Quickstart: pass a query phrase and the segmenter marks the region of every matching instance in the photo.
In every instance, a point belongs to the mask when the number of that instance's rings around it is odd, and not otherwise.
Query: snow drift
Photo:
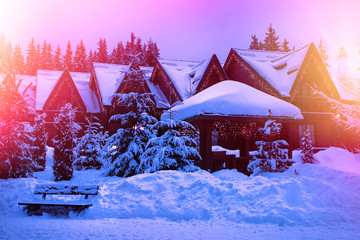
[[[96,184],[100,186],[99,195],[92,198],[93,206],[87,210],[84,215],[77,218],[96,219],[105,219],[109,218],[128,219],[142,218],[149,219],[163,218],[171,221],[206,220],[224,220],[236,223],[245,223],[310,226],[351,224],[355,226],[360,224],[360,175],[338,170],[321,165],[300,164],[292,167],[284,173],[272,173],[264,174],[254,177],[248,177],[234,170],[224,170],[211,174],[205,171],[186,173],[174,171],[162,171],[151,174],[143,174],[128,178],[108,177],[103,177],[100,172],[94,170],[84,171],[75,171],[74,177],[68,184]],[[0,216],[27,216],[17,204],[21,200],[35,198],[33,191],[36,184],[51,183],[52,175],[44,173],[38,173],[38,178],[0,180]],[[314,156],[321,158],[328,151],[342,152],[340,149],[330,149]]]

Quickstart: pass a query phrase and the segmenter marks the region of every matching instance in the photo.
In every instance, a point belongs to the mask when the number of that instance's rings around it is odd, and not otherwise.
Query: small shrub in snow
[[[76,133],[80,130],[80,126],[75,122],[75,111],[70,103],[69,103],[60,109],[60,113],[55,117],[54,122],[54,126],[56,130],[56,134],[53,140],[54,146],[54,163],[53,167],[55,179],[55,181],[68,180],[72,179],[73,173],[74,149],[76,145]]]
[[[19,94],[18,87],[15,83],[15,76],[9,74],[0,85],[0,178],[14,178],[31,176],[35,165],[31,158],[31,154],[32,148],[30,144],[31,142],[31,128],[28,121],[31,110],[24,99],[24,94]]]
[[[32,146],[33,144],[32,157],[35,163],[36,161],[37,167],[36,165],[36,170],[41,171],[45,169],[46,165],[46,144],[48,135],[45,128],[45,114],[42,114],[35,117],[35,123],[33,127],[32,135],[33,139]]]
[[[107,132],[103,133],[101,124],[97,122],[90,122],[90,120],[86,119],[88,123],[85,127],[86,127],[85,133],[80,139],[75,149],[75,157],[74,166],[77,170],[90,169],[95,169],[99,170],[103,165],[102,153],[102,149],[104,146],[104,138],[108,137]]]
[[[131,92],[128,94],[117,94],[114,100],[114,105],[119,106],[126,106],[129,113],[113,115],[110,120],[120,120],[124,128],[118,129],[117,133],[113,134],[108,140],[105,146],[105,152],[104,157],[109,163],[109,169],[107,175],[111,176],[128,177],[137,174],[138,169],[140,162],[140,158],[144,151],[146,144],[154,135],[150,128],[150,124],[156,123],[157,119],[147,114],[150,110],[150,106],[154,104],[151,98],[151,94],[145,93],[144,94]]]
[[[184,121],[174,120],[170,112],[170,116],[164,121],[157,122],[152,128],[163,135],[150,139],[147,145],[146,150],[141,157],[141,162],[139,168],[139,172],[153,172],[161,170],[177,170],[189,172],[198,170],[199,168],[194,166],[194,161],[201,158],[197,150],[195,149],[197,145],[195,140],[191,137],[183,135],[179,132],[189,128],[195,132],[196,130],[191,124]]]
[[[301,156],[302,163],[313,163],[318,162],[314,159],[313,152],[313,147],[312,142],[310,139],[310,133],[307,128],[306,131],[304,133],[304,137],[302,137],[300,144],[300,151],[301,149],[300,158]]]
[[[289,146],[285,140],[276,140],[279,138],[281,130],[281,124],[273,120],[269,119],[265,124],[264,128],[259,129],[260,134],[263,136],[263,140],[255,142],[258,147],[258,155],[255,156],[254,160],[249,163],[248,167],[248,171],[252,173],[252,175],[257,175],[264,172],[282,172],[286,170],[293,164],[292,160],[288,159],[288,149],[285,148]]]

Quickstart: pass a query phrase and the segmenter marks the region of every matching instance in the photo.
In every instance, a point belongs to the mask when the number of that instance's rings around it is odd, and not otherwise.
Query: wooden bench
[[[89,195],[97,195],[98,193],[99,186],[95,185],[91,185],[79,186],[74,185],[72,186],[64,184],[47,184],[45,185],[36,185],[34,192],[34,194],[42,195],[42,199],[35,202],[21,202],[17,205],[23,205],[29,216],[34,215],[43,215],[44,212],[51,215],[60,216],[69,216],[69,212],[72,211],[78,214],[93,205],[89,202],[85,203],[66,202],[59,199],[52,201],[54,202],[45,201],[47,195],[84,195],[87,200]]]

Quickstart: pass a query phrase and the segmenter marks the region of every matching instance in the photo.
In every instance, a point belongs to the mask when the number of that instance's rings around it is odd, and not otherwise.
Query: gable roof
[[[233,49],[243,60],[247,63],[265,80],[273,87],[283,96],[286,97],[290,96],[290,92],[295,81],[297,75],[302,64],[309,49],[310,45],[291,52],[286,53],[280,52],[276,52],[255,50]]]
[[[125,74],[129,69],[131,65],[120,65],[114,64],[98,63],[94,62],[93,67],[97,83],[99,87],[100,96],[104,105],[109,107],[111,104],[112,96],[116,93],[123,81],[126,74]],[[151,93],[155,95],[156,106],[160,108],[164,107],[161,103],[168,103],[166,98],[161,90],[154,84],[149,81],[153,71],[153,67],[140,66],[139,68],[145,72],[145,79]]]
[[[100,113],[100,107],[94,91],[90,89],[89,82],[90,84],[90,73],[70,72],[67,70],[64,71],[38,70],[37,75],[36,105],[36,110],[42,111],[48,102],[50,97],[52,93],[59,85],[61,79],[64,79],[64,77],[70,75],[71,81],[74,85],[77,93],[78,93],[87,112],[92,113]]]
[[[200,90],[199,88],[202,84],[203,77],[209,68],[210,63],[218,64],[224,78],[227,78],[215,54],[214,54],[200,62],[198,61],[171,60],[163,59],[158,59],[159,63],[164,70],[175,87],[177,91],[183,100],[187,99],[195,94]]]

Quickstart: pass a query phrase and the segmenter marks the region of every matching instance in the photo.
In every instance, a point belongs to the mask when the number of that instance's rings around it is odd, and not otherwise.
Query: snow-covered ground
[[[53,179],[51,167],[35,174],[36,178],[0,180],[0,239],[286,239],[360,239],[360,155],[351,154],[341,149],[331,148],[315,155],[321,163],[315,165],[297,164],[284,173],[271,173],[253,177],[248,177],[234,170],[224,170],[211,174],[205,171],[190,173],[184,173],[173,171],[164,171],[151,174],[143,174],[128,178],[104,177],[100,171],[76,171],[69,184],[96,184],[100,186],[99,195],[92,198],[93,205],[81,216],[72,215],[68,218],[59,218],[48,216],[27,216],[17,204],[20,200],[30,200],[38,197],[33,195],[34,185],[41,183],[51,183]],[[52,156],[48,153],[48,166],[51,166]]]

